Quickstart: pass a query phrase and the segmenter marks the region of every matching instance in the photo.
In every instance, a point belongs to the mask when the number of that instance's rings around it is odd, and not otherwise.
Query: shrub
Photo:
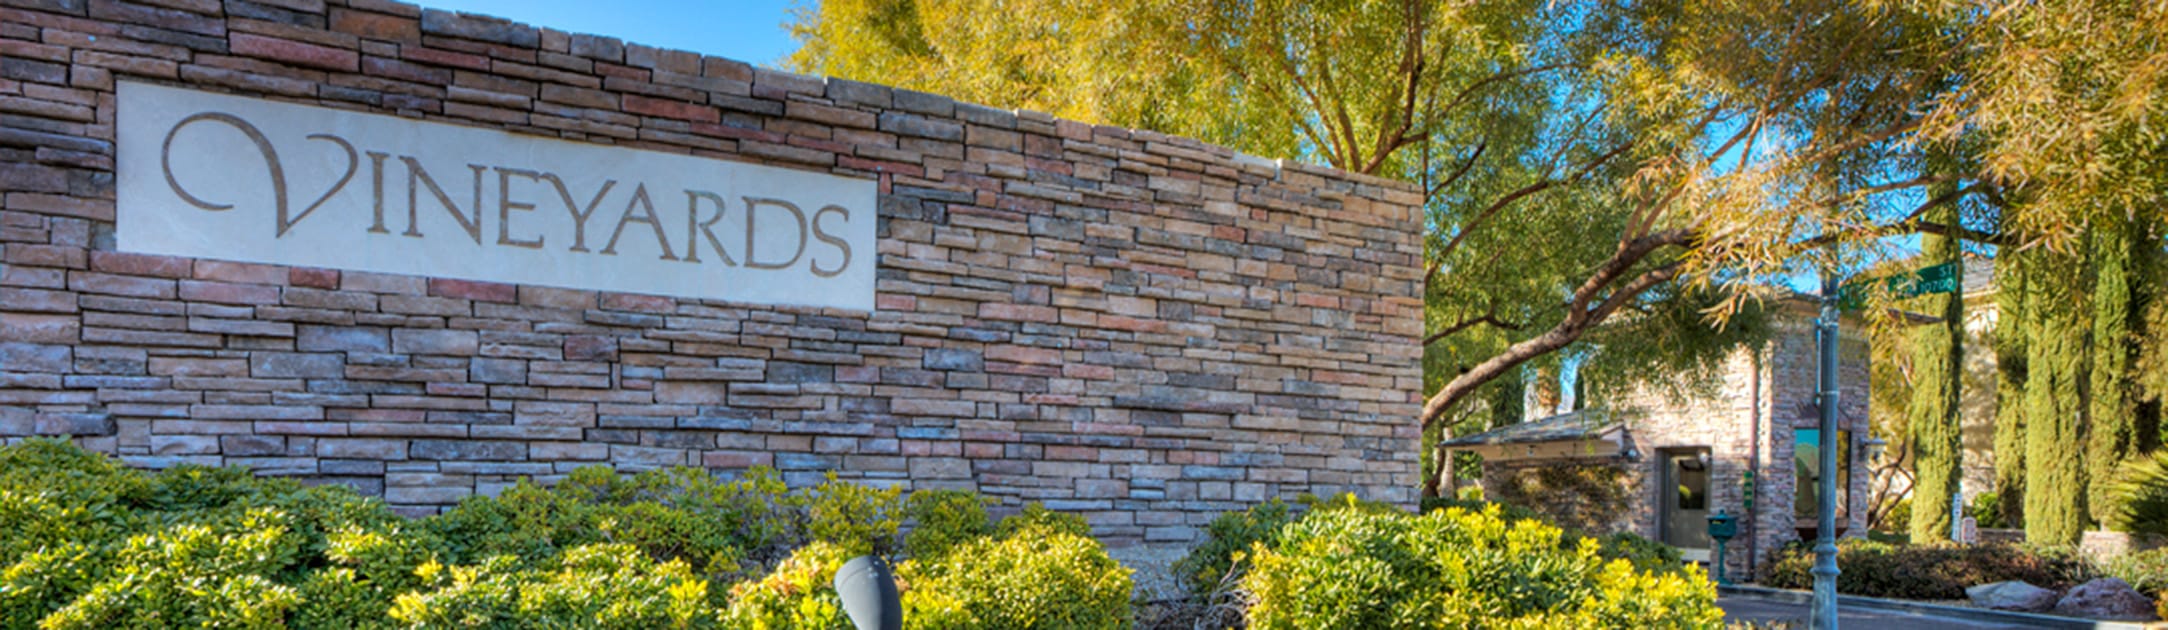
[[[2168,548],[2157,548],[2122,555],[2101,561],[2098,568],[2102,576],[2121,578],[2140,592],[2157,593],[2168,591]]]
[[[923,560],[938,558],[960,544],[993,534],[995,530],[986,509],[989,500],[974,493],[954,490],[929,490],[912,493],[906,504],[906,514],[916,525],[905,538],[904,549],[910,557]]]
[[[1009,537],[1026,530],[1063,533],[1083,537],[1090,537],[1090,526],[1081,516],[1048,510],[1040,503],[1032,502],[1026,504],[1018,514],[1002,519],[997,528],[997,536]]]
[[[1595,538],[1598,544],[1598,555],[1607,560],[1625,560],[1637,571],[1673,573],[1682,571],[1685,566],[1680,550],[1669,545],[1628,532],[1618,532]]]
[[[259,508],[198,523],[177,525],[154,533],[132,536],[113,557],[113,566],[102,581],[39,623],[48,630],[95,629],[115,626],[126,627],[186,626],[245,628],[282,628],[286,614],[301,602],[297,590],[271,580],[295,560],[301,541],[289,531],[287,514]]]
[[[963,544],[954,551],[931,563],[907,562],[899,567],[899,578],[910,587],[904,593],[905,621],[911,628],[946,629],[1061,629],[1122,628],[1131,625],[1131,572],[1112,560],[1096,540],[1067,531],[1056,523],[1027,523],[1000,539],[980,538]]]
[[[497,556],[471,567],[446,566],[432,562],[422,566],[417,573],[433,589],[399,595],[388,613],[392,619],[417,627],[520,628],[714,628],[719,621],[708,604],[707,583],[694,575],[682,561],[655,563],[632,544],[603,544],[576,547],[537,567],[521,569],[512,556]]]
[[[813,488],[808,497],[810,517],[809,529],[812,539],[837,545],[854,556],[877,552],[885,554],[895,550],[904,512],[900,488],[879,489],[841,481],[831,471],[825,482]]]
[[[604,466],[578,468],[558,486],[545,489],[525,480],[495,497],[471,496],[454,509],[427,521],[432,532],[445,541],[451,563],[474,563],[496,555],[511,555],[523,562],[537,562],[573,547],[605,543],[631,544],[655,560],[684,559],[695,572],[721,576],[738,575],[750,562],[779,557],[801,537],[790,507],[794,501],[771,470],[757,468],[736,482],[721,482],[696,469],[684,468],[649,471],[623,478]]]
[[[1255,628],[1325,628],[1518,626],[1716,628],[1721,621],[1713,586],[1691,568],[1681,575],[1636,572],[1628,562],[1602,560],[1594,540],[1584,540],[1571,549],[1560,548],[1561,530],[1536,520],[1508,521],[1495,509],[1478,512],[1450,509],[1420,515],[1362,510],[1319,510],[1282,529],[1279,547],[1253,546],[1253,566],[1241,583],[1256,599],[1247,619]]]
[[[1945,543],[1901,545],[1854,539],[1840,539],[1838,561],[1843,570],[1836,583],[1840,593],[1877,597],[1932,600],[1962,599],[1968,586],[2018,579],[2045,588],[2063,588],[2082,581],[2091,570],[2084,561],[2068,552],[2016,545],[1994,544],[1964,546]],[[1811,588],[1814,556],[1809,545],[1796,543],[1779,550],[1774,560],[1767,565],[1762,583],[1779,588]]]
[[[1293,520],[1287,505],[1276,498],[1241,512],[1230,512],[1219,515],[1207,525],[1204,539],[1175,564],[1172,571],[1192,594],[1208,593],[1221,585],[1228,575],[1241,569],[1234,557],[1261,543],[1268,547],[1276,546],[1279,530]]]
[[[2148,455],[2132,459],[2123,465],[2109,489],[2110,505],[2107,521],[2110,529],[2137,534],[2168,535],[2168,449],[2159,449]]]
[[[1544,516],[1536,511],[1520,505],[1475,499],[1436,497],[1425,497],[1421,499],[1421,509],[1424,513],[1454,508],[1475,512],[1483,511],[1494,506],[1499,509],[1502,517],[1508,520],[1536,520],[1549,522]]]
[[[1912,502],[1910,496],[1899,500],[1874,525],[1874,529],[1881,532],[1900,533],[1909,532],[1912,513]]]
[[[2004,514],[2000,504],[2001,497],[1998,493],[1990,492],[1984,492],[1975,496],[1967,508],[1967,515],[1975,519],[1977,526],[1983,529],[1996,528],[2005,528],[2011,525],[2004,520]]]
[[[384,628],[388,627],[613,628],[675,627],[846,628],[832,575],[846,558],[874,549],[892,549],[905,516],[918,524],[904,545],[914,557],[897,567],[916,606],[929,611],[916,627],[1103,627],[1129,624],[1129,574],[1103,552],[1082,518],[1030,504],[1019,514],[992,524],[983,498],[967,492],[928,491],[904,500],[900,492],[830,480],[804,492],[789,491],[772,470],[759,469],[729,482],[688,467],[621,476],[603,467],[581,468],[551,489],[524,482],[495,497],[473,497],[446,513],[411,522],[342,486],[304,487],[291,480],[258,478],[239,468],[181,467],[153,474],[137,471],[59,440],[31,440],[0,448],[0,628],[205,627]],[[709,586],[746,573],[763,576],[726,589]]]
[[[841,547],[824,541],[816,541],[799,549],[763,578],[734,585],[730,590],[728,607],[723,618],[731,628],[823,630],[847,630],[852,627],[842,611],[840,599],[833,587],[834,575],[844,562],[854,556]]]

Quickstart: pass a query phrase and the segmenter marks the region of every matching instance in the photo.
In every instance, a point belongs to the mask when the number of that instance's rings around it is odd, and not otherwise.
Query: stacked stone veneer
[[[262,472],[351,485],[422,514],[530,476],[547,479],[581,465],[702,466],[722,473],[772,465],[800,484],[827,473],[927,487],[959,487],[1085,514],[1103,536],[1118,541],[1188,541],[1212,514],[1280,494],[1348,492],[1403,503],[1413,500],[1420,321],[1419,194],[1398,183],[1246,157],[1188,140],[964,104],[940,96],[757,69],[740,62],[373,0],[0,0],[0,436],[64,435],[142,466],[248,465]],[[113,251],[115,81],[147,81],[579,140],[771,164],[878,180],[880,213],[877,312],[751,307],[723,302],[127,254]]]
[[[1665,449],[1709,448],[1711,456],[1708,506],[1740,517],[1738,534],[1727,551],[1729,576],[1743,580],[1765,567],[1768,557],[1788,542],[1800,540],[1799,527],[1813,527],[1813,519],[1796,519],[1794,499],[1800,492],[1794,459],[1794,430],[1818,428],[1817,393],[1818,356],[1810,304],[1789,302],[1778,311],[1774,337],[1761,347],[1740,350],[1727,359],[1713,390],[1682,397],[1647,390],[1618,404],[1644,460],[1628,466],[1641,491],[1631,529],[1654,539],[1660,534],[1659,511],[1663,497],[1660,469]],[[1846,320],[1841,325],[1839,428],[1850,433],[1851,473],[1845,517],[1837,521],[1847,536],[1864,536],[1869,481],[1863,444],[1868,438],[1868,352],[1856,321]],[[1752,517],[1743,514],[1745,471],[1754,470],[1757,487]]]
[[[1647,388],[1601,403],[1623,422],[1642,460],[1632,463],[1603,453],[1571,460],[1525,460],[1485,464],[1485,491],[1494,495],[1505,489],[1497,486],[1533,469],[1569,465],[1613,465],[1623,470],[1622,482],[1632,488],[1631,510],[1611,528],[1661,540],[1660,509],[1667,489],[1661,483],[1666,451],[1708,450],[1710,454],[1709,509],[1739,516],[1739,535],[1726,550],[1729,577],[1743,580],[1765,567],[1771,554],[1799,538],[1800,527],[1813,527],[1813,521],[1795,519],[1794,498],[1798,491],[1794,457],[1794,429],[1818,427],[1816,348],[1812,304],[1788,299],[1778,311],[1774,334],[1763,346],[1739,349],[1724,360],[1710,382],[1682,388]],[[1840,330],[1840,429],[1851,432],[1852,471],[1846,518],[1837,521],[1847,536],[1864,536],[1870,477],[1863,445],[1868,438],[1868,351],[1857,321],[1845,320]],[[1744,480],[1751,469],[1758,485],[1751,519],[1744,512]],[[1553,506],[1588,503],[1584,497],[1558,497]]]

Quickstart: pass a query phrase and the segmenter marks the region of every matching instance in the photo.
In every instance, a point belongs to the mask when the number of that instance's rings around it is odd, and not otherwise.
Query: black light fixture
[[[843,608],[858,630],[901,630],[902,615],[899,595],[892,571],[885,561],[871,554],[851,558],[839,568],[835,575],[834,586],[841,600]]]

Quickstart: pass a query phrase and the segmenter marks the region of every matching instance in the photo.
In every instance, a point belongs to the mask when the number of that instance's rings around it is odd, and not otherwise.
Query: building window
[[[1805,522],[1818,520],[1820,504],[1820,450],[1822,442],[1819,429],[1794,429],[1794,450],[1796,478],[1795,507],[1795,518]],[[1848,520],[1849,493],[1851,464],[1850,457],[1851,432],[1841,429],[1837,434],[1836,506],[1835,515],[1840,524]]]

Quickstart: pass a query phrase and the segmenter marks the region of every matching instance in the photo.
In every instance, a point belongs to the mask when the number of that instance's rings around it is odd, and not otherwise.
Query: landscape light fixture
[[[869,554],[853,558],[844,563],[835,574],[834,586],[841,600],[843,609],[858,630],[901,630],[902,614],[899,595],[893,573],[888,564],[876,556]]]

